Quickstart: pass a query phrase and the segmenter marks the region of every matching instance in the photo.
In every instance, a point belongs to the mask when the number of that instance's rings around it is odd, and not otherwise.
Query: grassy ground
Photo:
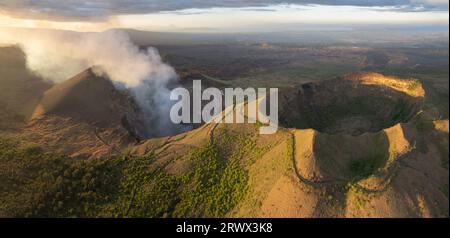
[[[16,148],[13,142],[2,140],[0,144],[0,178],[1,183],[0,196],[0,215],[19,217],[164,217],[198,217],[218,217],[222,216],[237,203],[244,194],[247,180],[246,173],[239,165],[236,160],[224,160],[215,145],[210,144],[194,150],[187,156],[195,162],[195,167],[189,172],[180,176],[170,175],[160,169],[150,169],[154,156],[137,157],[128,155],[85,160],[74,160],[64,156],[46,153],[38,147]]]

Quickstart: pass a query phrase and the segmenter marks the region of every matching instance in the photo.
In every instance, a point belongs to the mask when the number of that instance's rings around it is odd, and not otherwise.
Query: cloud
[[[17,45],[22,49],[26,56],[27,69],[45,79],[58,83],[67,79],[90,67],[94,68],[94,73],[109,78],[118,89],[128,89],[134,97],[141,110],[145,129],[144,136],[160,136],[182,131],[185,126],[172,124],[168,119],[171,106],[169,84],[175,83],[178,77],[174,69],[169,65],[163,62],[158,52],[155,48],[150,47],[145,50],[141,49],[132,43],[127,33],[121,30],[111,30],[99,33],[81,33],[65,31],[16,29],[0,29],[0,45]]]
[[[42,0],[38,1],[24,0],[0,0],[0,13],[18,18],[41,19],[60,21],[89,20],[93,21],[108,18],[112,16],[126,14],[141,14],[165,11],[173,11],[194,8],[229,7],[233,8],[246,7],[258,7],[276,4],[305,4],[328,5],[342,5],[372,7],[392,7],[393,10],[399,9],[403,11],[416,11],[419,9],[422,11],[448,11],[448,0],[230,0],[226,1],[218,0],[132,0],[125,1],[121,0]]]

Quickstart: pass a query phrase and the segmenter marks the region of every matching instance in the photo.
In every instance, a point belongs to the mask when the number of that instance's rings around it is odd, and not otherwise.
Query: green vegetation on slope
[[[171,217],[193,216],[197,217],[215,217],[224,216],[226,212],[236,205],[243,196],[245,191],[247,178],[246,172],[241,168],[236,160],[224,160],[215,145],[211,144],[193,150],[188,156],[195,164],[194,168],[184,175],[170,175],[161,169],[150,169],[155,156],[136,157],[128,155],[113,157],[84,160],[77,160],[44,152],[39,147],[17,148],[13,143],[0,139],[0,216],[29,217]]]
[[[351,175],[352,178],[356,181],[358,181],[364,178],[366,178],[376,173],[380,167],[382,167],[386,161],[387,160],[385,155],[374,155],[374,156],[367,158],[355,160],[350,162],[349,168]]]

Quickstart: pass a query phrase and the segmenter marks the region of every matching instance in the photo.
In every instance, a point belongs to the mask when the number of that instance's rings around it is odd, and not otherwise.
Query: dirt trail
[[[300,170],[299,172],[296,160],[296,137],[294,133],[287,129],[284,130],[291,136],[292,158],[292,162],[293,168],[298,179],[303,183],[309,186],[316,188],[320,188],[320,187],[333,185],[346,183],[346,181],[340,180],[319,181],[313,181],[308,179],[301,175]]]
[[[292,151],[292,164],[297,178],[303,183],[314,188],[322,188],[327,186],[338,185],[344,185],[350,182],[350,181],[340,179],[321,181],[313,181],[306,178],[300,173],[296,160],[296,136],[291,130],[285,129],[285,130],[291,137],[292,145],[291,143]],[[393,163],[382,182],[379,184],[383,184],[383,187],[380,189],[369,189],[362,186],[357,183],[353,184],[356,188],[364,192],[369,193],[380,193],[386,191],[390,184],[395,173],[401,168],[405,158],[410,153],[408,153],[395,160]]]
[[[109,143],[105,140],[102,138],[101,137],[98,132],[98,128],[96,126],[94,129],[94,134],[97,139],[104,144],[109,147],[114,151],[120,155],[123,155],[122,151],[114,145],[113,145]]]

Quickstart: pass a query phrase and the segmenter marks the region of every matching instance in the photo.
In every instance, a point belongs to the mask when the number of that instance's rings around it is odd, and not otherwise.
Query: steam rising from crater
[[[94,66],[95,72],[98,76],[105,75],[112,80],[117,89],[129,89],[141,109],[146,122],[147,136],[170,134],[180,130],[168,120],[170,107],[168,84],[177,80],[177,76],[173,68],[162,61],[160,56],[155,48],[150,47],[145,50],[141,50],[130,41],[129,37],[124,31],[114,30],[98,33],[83,33],[63,31],[32,30],[16,29],[0,29],[0,44],[7,45],[18,45],[25,53],[27,66],[31,71],[45,79],[58,83],[67,79],[90,67]],[[162,127],[166,131],[159,131]]]

